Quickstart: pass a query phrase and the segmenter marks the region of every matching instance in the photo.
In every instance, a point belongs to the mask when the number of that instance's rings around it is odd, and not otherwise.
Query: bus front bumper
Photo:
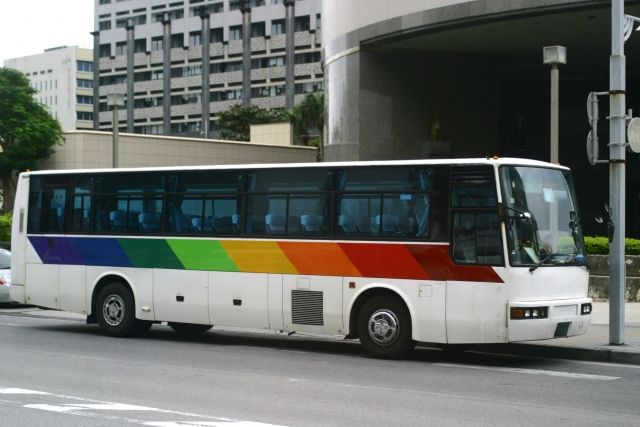
[[[521,302],[513,301],[509,303],[507,308],[508,328],[508,341],[512,342],[549,339],[567,337],[586,334],[591,322],[591,298],[582,298],[578,299],[543,301],[533,301]]]

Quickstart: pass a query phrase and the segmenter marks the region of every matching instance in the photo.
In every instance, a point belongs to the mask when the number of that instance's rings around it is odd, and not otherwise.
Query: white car
[[[0,303],[5,303],[11,301],[9,291],[10,286],[11,282],[11,252],[4,249],[0,249]]]

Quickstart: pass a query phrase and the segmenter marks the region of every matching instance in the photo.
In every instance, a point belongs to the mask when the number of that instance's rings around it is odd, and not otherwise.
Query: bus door
[[[504,308],[506,299],[506,287],[497,272],[504,266],[504,257],[498,209],[496,182],[494,168],[490,166],[467,166],[451,169],[451,231],[450,254],[454,267],[447,282],[446,307],[447,339],[448,343],[495,342],[503,341],[506,336],[506,313]]]
[[[51,236],[46,239],[47,245],[47,259],[59,262],[44,264],[36,257],[28,257],[26,273],[26,294],[27,302],[31,304],[60,309],[60,268],[64,260],[64,239]],[[39,225],[49,234],[61,235],[65,233],[67,196],[68,188],[67,183],[54,183],[48,182],[44,186],[38,177],[32,177],[31,202],[40,204],[40,209],[36,209],[35,205],[31,207],[30,214],[35,216],[39,215],[40,218],[30,218],[30,223]]]

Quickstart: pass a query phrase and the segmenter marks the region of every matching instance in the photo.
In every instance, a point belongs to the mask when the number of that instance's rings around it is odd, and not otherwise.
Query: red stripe
[[[503,281],[491,266],[462,265],[456,264],[450,258],[448,245],[406,245],[407,249],[430,277],[434,280],[463,281],[504,283]]]
[[[363,277],[395,278],[402,279],[428,279],[431,277],[424,268],[420,265],[416,259],[407,249],[406,245],[396,244],[340,243],[340,246],[344,252]]]

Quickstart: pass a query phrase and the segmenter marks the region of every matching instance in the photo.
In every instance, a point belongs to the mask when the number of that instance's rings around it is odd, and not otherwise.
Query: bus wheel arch
[[[374,357],[395,359],[403,357],[414,348],[415,342],[412,338],[412,316],[407,304],[400,294],[388,288],[373,288],[365,291],[358,296],[352,307],[349,321],[350,331],[349,338],[359,338],[363,347],[368,354]],[[377,336],[372,329],[377,328],[386,329],[386,337]]]
[[[90,318],[100,325],[101,328],[107,335],[119,337],[125,337],[142,335],[148,331],[153,322],[137,319],[135,316],[136,307],[135,300],[135,296],[129,282],[121,276],[113,274],[109,274],[99,279],[93,290],[91,303],[92,311]]]

